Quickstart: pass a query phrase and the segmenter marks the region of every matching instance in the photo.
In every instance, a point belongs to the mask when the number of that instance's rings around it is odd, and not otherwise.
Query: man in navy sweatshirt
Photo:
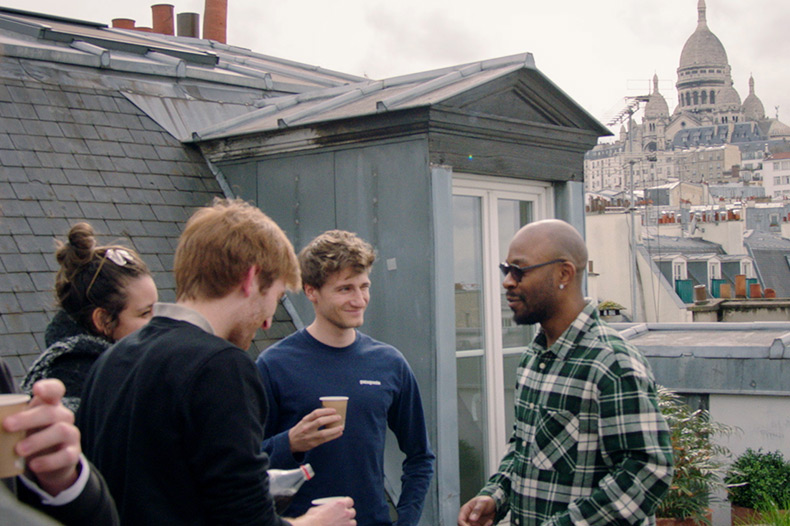
[[[419,389],[412,371],[402,354],[395,348],[359,332],[370,297],[370,269],[375,259],[374,248],[354,234],[333,229],[320,235],[308,244],[299,255],[304,291],[314,308],[315,320],[307,327],[278,342],[261,353],[256,363],[261,374],[269,403],[269,412],[264,431],[263,449],[270,456],[272,467],[286,469],[307,462],[315,469],[315,477],[300,489],[287,511],[298,515],[309,508],[312,499],[330,496],[352,496],[359,526],[392,525],[384,488],[383,458],[387,426],[393,431],[404,455],[401,494],[396,507],[398,526],[417,526],[433,470],[434,457],[428,441]],[[319,396],[349,396],[345,427],[324,427],[342,419],[333,408],[321,408]]]

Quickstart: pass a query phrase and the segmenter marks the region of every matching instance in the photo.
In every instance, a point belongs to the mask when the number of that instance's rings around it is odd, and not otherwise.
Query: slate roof
[[[755,267],[764,286],[775,290],[777,297],[786,298],[790,297],[790,240],[769,232],[762,232],[754,230],[744,234],[744,242],[749,254],[755,260]]]
[[[170,37],[108,28],[104,25],[0,8],[0,259],[0,354],[9,364],[14,375],[19,378],[44,347],[43,332],[54,311],[52,289],[56,267],[53,238],[63,239],[71,224],[85,219],[94,226],[100,243],[123,242],[136,248],[151,268],[163,301],[173,301],[172,256],[183,225],[195,208],[210,203],[213,197],[225,195],[221,183],[197,149],[178,140],[207,123],[255,110],[260,101],[270,96],[302,92],[361,79],[356,77],[262,55],[246,50],[194,38]],[[287,302],[277,310],[275,327],[255,340],[251,355],[295,329]]]
[[[688,237],[666,236],[655,236],[644,241],[644,245],[652,257],[661,256],[667,256],[673,254],[691,255],[692,254],[724,254],[724,250],[720,244],[715,243],[698,238]]]
[[[790,394],[790,322],[721,322],[712,323],[612,323],[612,327],[621,332],[622,336],[638,347],[650,363],[658,383],[683,393],[764,394]]]

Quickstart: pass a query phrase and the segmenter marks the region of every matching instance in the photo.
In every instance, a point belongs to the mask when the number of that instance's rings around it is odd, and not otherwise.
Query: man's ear
[[[248,297],[257,289],[258,285],[258,281],[257,277],[258,271],[257,266],[251,266],[245,274],[242,280],[241,285],[241,290],[244,296]]]
[[[311,285],[307,284],[303,284],[303,290],[307,299],[314,303],[317,301],[317,295],[318,289]]]
[[[574,282],[577,272],[575,265],[570,261],[565,261],[559,265],[560,271],[560,276],[559,283],[566,286]]]

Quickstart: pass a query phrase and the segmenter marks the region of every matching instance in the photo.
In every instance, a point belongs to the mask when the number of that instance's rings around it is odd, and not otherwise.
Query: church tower
[[[668,106],[666,101],[659,91],[658,80],[657,74],[654,74],[653,81],[653,89],[645,106],[642,124],[642,138],[643,150],[649,152],[654,152],[658,150],[664,150],[666,146],[665,130],[669,117]]]
[[[705,0],[698,0],[698,21],[696,29],[686,42],[682,50],[677,75],[678,104],[673,115],[683,113],[692,114],[700,124],[713,124],[737,122],[741,113],[740,104],[740,97],[733,87],[730,67],[725,49],[720,40],[710,30],[707,24]]]

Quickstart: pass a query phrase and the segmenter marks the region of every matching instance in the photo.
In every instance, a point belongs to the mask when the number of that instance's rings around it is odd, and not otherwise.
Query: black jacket
[[[0,515],[0,526],[7,519],[22,522],[10,522],[6,524],[35,525],[56,524],[51,521],[42,520],[41,516],[34,513],[20,502],[41,511],[68,526],[115,526],[120,524],[115,505],[106,483],[95,467],[91,466],[91,473],[87,483],[81,494],[70,503],[60,506],[49,506],[42,504],[40,497],[14,478],[2,479],[6,487],[17,495],[18,500],[13,498],[4,488],[0,488],[0,500],[2,511]],[[5,393],[17,392],[12,375],[0,357],[0,392]]]

